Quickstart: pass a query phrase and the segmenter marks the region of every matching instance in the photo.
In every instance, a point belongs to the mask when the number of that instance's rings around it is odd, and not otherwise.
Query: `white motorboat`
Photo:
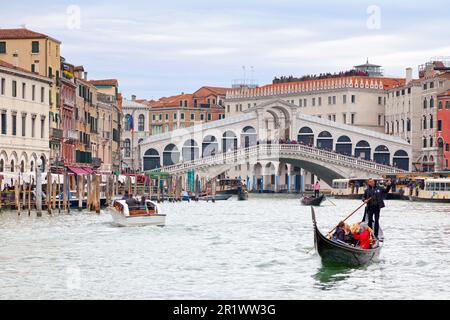
[[[147,199],[144,204],[136,198],[131,198],[126,200],[115,200],[109,208],[111,214],[116,225],[124,227],[133,226],[141,226],[150,225],[163,226],[165,225],[166,215],[161,213],[161,208],[157,203]]]

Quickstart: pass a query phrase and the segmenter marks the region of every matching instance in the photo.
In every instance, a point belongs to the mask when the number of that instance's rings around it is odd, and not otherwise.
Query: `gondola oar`
[[[366,205],[366,202],[363,202],[358,208],[351,213],[343,220],[341,221],[344,222],[347,220],[354,214],[358,211],[365,205]],[[327,235],[328,238],[330,234],[337,228],[339,224],[335,226]],[[369,202],[371,198],[368,198],[370,199],[367,199]]]

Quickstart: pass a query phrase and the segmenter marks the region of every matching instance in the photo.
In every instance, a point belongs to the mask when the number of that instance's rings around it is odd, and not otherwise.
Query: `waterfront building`
[[[50,154],[49,145],[49,123],[48,119],[50,106],[50,87],[53,81],[48,78],[11,64],[0,59],[0,172],[27,172],[34,171],[38,158],[42,159],[43,169],[47,168]]]
[[[17,28],[15,29],[0,29],[0,60],[3,60],[13,65],[51,79],[51,84],[49,90],[50,94],[49,105],[50,109],[47,117],[50,125],[50,157],[51,163],[56,160],[61,158],[61,146],[62,132],[60,126],[61,122],[60,105],[60,100],[59,96],[60,92],[60,71],[61,63],[60,50],[61,42],[47,35],[24,28]]]
[[[450,170],[449,162],[450,164],[450,90],[447,90],[445,93],[438,95],[437,125],[437,131],[436,138],[438,153],[437,163],[440,168],[444,170]]]
[[[401,137],[411,143],[413,152],[412,157],[413,171],[430,171],[441,170],[443,163],[439,158],[441,157],[438,143],[436,137],[438,134],[437,109],[438,96],[450,89],[450,64],[443,60],[431,59],[433,60],[419,67],[419,79],[412,79],[412,68],[406,69],[406,81],[404,85],[388,90],[386,107],[385,112],[385,133]]]
[[[298,107],[299,112],[343,124],[347,124],[379,132],[384,132],[384,118],[387,90],[404,85],[405,79],[380,76],[380,71],[378,66],[372,71],[372,65],[366,66],[367,70],[362,66],[357,66],[358,70],[352,70],[335,75],[329,74],[314,76],[306,76],[298,79],[276,80],[271,84],[255,88],[244,87],[227,91],[225,104],[226,108],[225,113],[227,117],[241,114],[245,111],[255,109],[259,105],[276,98],[281,99]],[[377,76],[370,76],[373,72]]]
[[[122,170],[126,172],[142,172],[141,161],[139,161],[140,149],[140,143],[147,137],[151,135],[150,124],[150,109],[148,105],[136,101],[136,97],[134,95],[131,100],[124,99],[122,105],[122,111],[125,116],[123,124],[124,131],[122,136],[123,146]],[[136,120],[136,123],[131,123],[130,117]]]
[[[119,170],[121,161],[120,140],[122,105],[121,97],[118,91],[119,87],[118,80],[114,79],[106,79],[102,80],[91,80],[88,82],[96,88],[97,100],[97,118],[98,124],[97,145],[93,160],[93,162],[97,161],[99,163],[94,163],[94,167],[99,167],[101,172],[111,172]]]

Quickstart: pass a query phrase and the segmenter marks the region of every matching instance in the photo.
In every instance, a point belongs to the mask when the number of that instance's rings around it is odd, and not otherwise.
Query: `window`
[[[351,115],[351,124],[355,124],[355,115],[353,112]]]
[[[12,97],[16,97],[17,95],[17,83],[14,79],[12,82]]]
[[[126,157],[130,157],[131,155],[131,144],[130,139],[125,139],[124,142],[124,156]]]
[[[39,53],[39,41],[32,41],[32,53]]]
[[[18,114],[14,113],[12,115],[12,135],[16,136],[17,134],[17,115]]]
[[[438,120],[437,126],[437,130],[440,131],[442,131],[442,120]]]
[[[299,106],[302,107],[302,103],[303,101],[301,98],[299,101]]]
[[[331,96],[328,96],[328,104],[331,105]]]
[[[322,104],[322,99],[320,96],[318,99],[318,105],[321,106]]]
[[[382,115],[379,114],[378,117],[378,125],[381,126],[383,122],[382,119]]]
[[[32,118],[31,134],[31,135],[34,139],[35,135],[35,123],[36,115],[33,115]]]
[[[434,108],[434,99],[432,98],[430,98],[430,108]]]
[[[346,104],[347,102],[347,95],[343,95],[343,104]]]
[[[346,124],[347,122],[347,114],[345,113],[343,113],[343,123]]]
[[[204,114],[200,114],[200,120],[203,121],[204,121]]]
[[[31,72],[35,73],[36,72],[36,68],[35,64],[32,64],[31,67]]]
[[[333,96],[332,99],[332,104],[335,105],[336,103],[336,96]]]
[[[41,134],[40,132],[41,139],[43,139],[45,135],[45,117],[41,117]]]
[[[303,101],[304,107],[307,107],[307,99],[304,99]]]
[[[152,116],[152,121],[156,121],[156,116],[154,113]]]
[[[43,87],[41,87],[41,91],[40,96],[41,103],[44,103],[45,99],[45,88]]]
[[[139,114],[138,121],[138,131],[144,131],[145,123],[145,117],[142,113],[140,116]]]
[[[427,101],[428,100],[424,99],[423,104],[423,108],[426,109],[427,107]]]
[[[23,132],[21,132],[23,137],[25,137],[26,133],[26,114],[22,114],[21,121],[21,131]]]
[[[25,99],[26,97],[26,84],[24,83],[22,83],[22,99]]]
[[[173,120],[177,120],[177,113],[174,113],[173,116]]]
[[[162,114],[159,114],[159,121],[162,121]]]
[[[312,106],[315,106],[316,104],[316,98],[312,98]]]
[[[165,115],[165,120],[168,121],[169,119],[169,115],[167,112]]]
[[[442,109],[443,108],[442,101],[439,101],[438,105],[438,109]]]
[[[7,133],[7,120],[6,116],[7,116],[5,111],[4,110],[1,114],[1,122],[0,120],[1,128],[1,134],[6,135]]]
[[[181,120],[185,120],[185,115],[186,114],[182,113],[181,112],[180,117]]]
[[[356,103],[356,97],[357,96],[353,95],[351,97],[351,103]]]
[[[434,82],[430,82],[429,87],[430,89],[434,88]]]
[[[378,104],[381,105],[382,105],[382,97],[378,97]]]
[[[6,52],[6,42],[2,41],[0,43],[0,54],[5,54]]]
[[[208,113],[207,116],[207,120],[210,121],[211,121],[212,117],[210,113]]]
[[[5,87],[6,83],[5,78],[1,78],[0,87],[0,91],[1,95],[4,95],[5,93]]]
[[[193,113],[191,113],[190,118],[192,121],[195,121],[195,114]]]
[[[430,124],[429,128],[432,129],[434,126],[433,115],[430,115]]]

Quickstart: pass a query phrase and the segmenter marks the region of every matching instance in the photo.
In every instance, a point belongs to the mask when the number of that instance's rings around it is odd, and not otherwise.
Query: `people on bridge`
[[[362,199],[367,206],[366,209],[366,213],[368,216],[368,227],[374,230],[375,237],[378,237],[379,229],[379,224],[380,210],[385,206],[384,199],[384,195],[390,191],[392,184],[391,180],[388,180],[385,187],[378,186],[373,178],[368,180],[368,185],[365,191]]]
[[[314,197],[316,197],[316,198],[320,196],[320,179],[318,179],[314,185]]]

